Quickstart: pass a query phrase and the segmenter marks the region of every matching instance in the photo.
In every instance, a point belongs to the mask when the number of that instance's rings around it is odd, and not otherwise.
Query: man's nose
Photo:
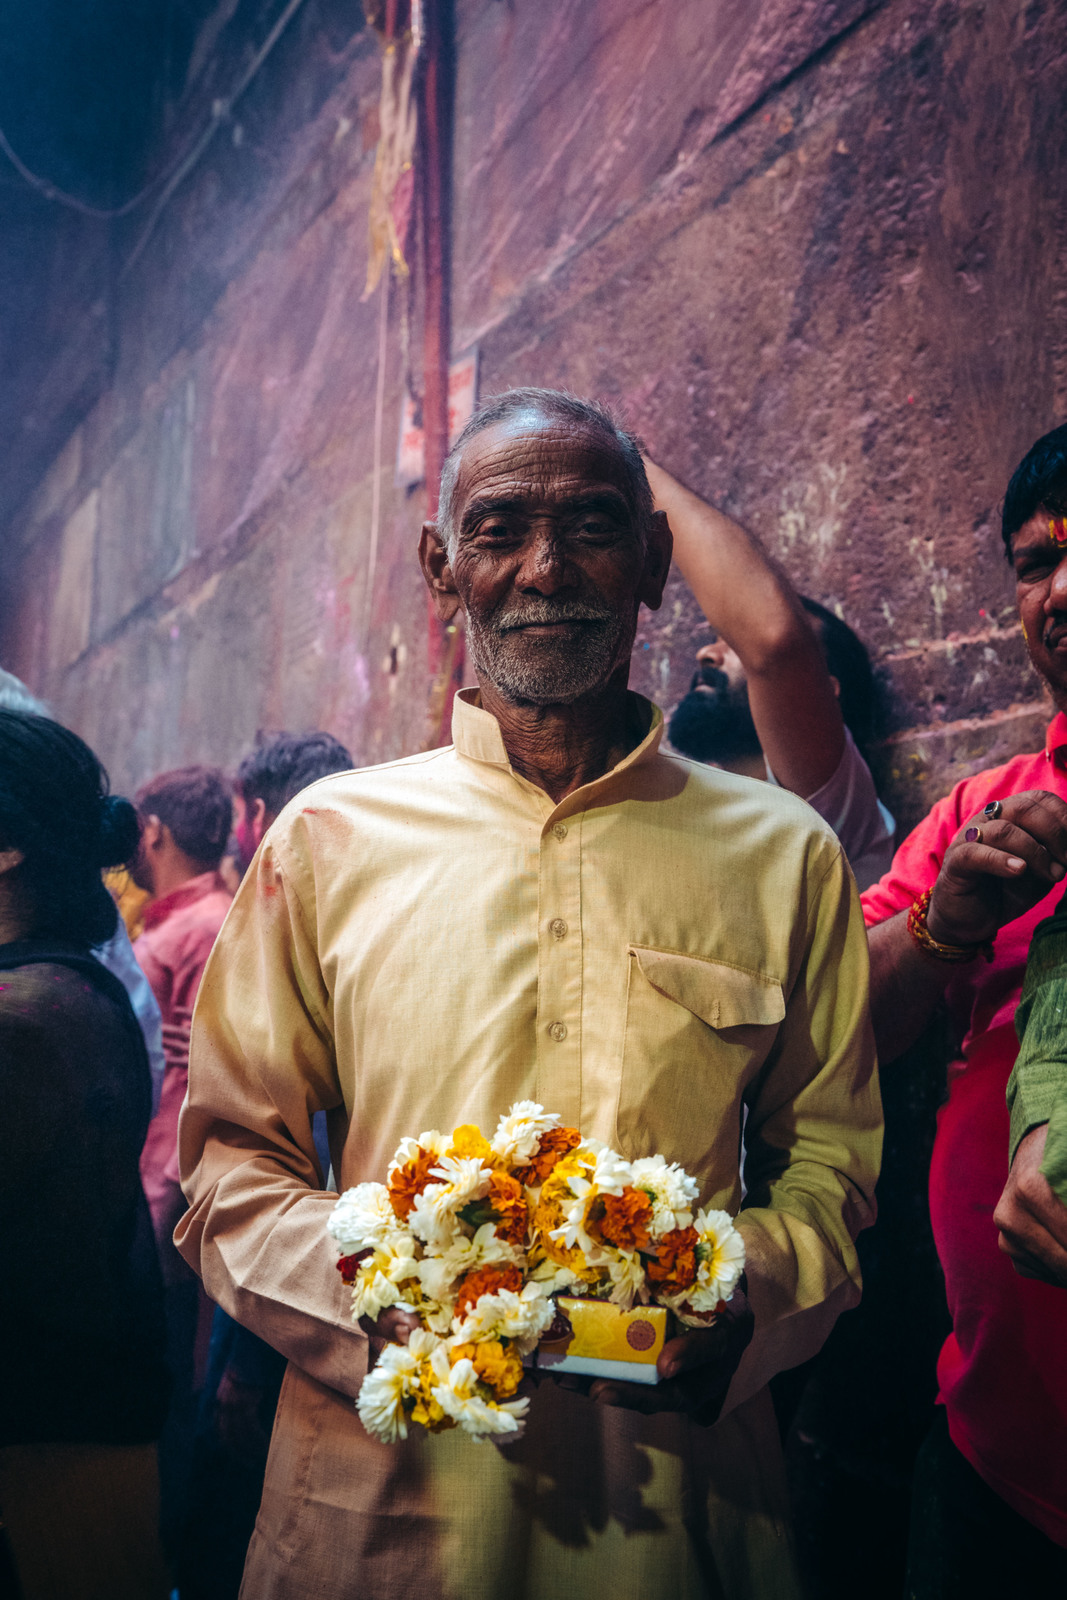
[[[722,670],[727,647],[723,640],[717,639],[703,646],[698,650],[696,658],[698,662],[708,662]]]
[[[543,594],[551,594],[572,585],[575,581],[565,542],[552,529],[546,528],[532,533],[523,550],[523,558],[517,581],[518,588]]]
[[[1067,553],[1060,560],[1053,573],[1045,606],[1046,614],[1067,612]]]

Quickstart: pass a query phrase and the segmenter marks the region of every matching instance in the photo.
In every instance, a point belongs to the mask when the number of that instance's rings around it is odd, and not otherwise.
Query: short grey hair
[[[606,406],[562,390],[534,387],[518,387],[489,398],[467,422],[446,457],[441,474],[437,523],[439,536],[451,559],[457,530],[454,521],[455,490],[463,452],[469,442],[481,432],[516,415],[533,412],[546,419],[570,422],[601,434],[615,445],[623,459],[643,538],[647,538],[654,502],[641,454],[641,444],[637,436],[623,428]]]
[[[51,718],[51,712],[47,705],[31,693],[25,684],[14,674],[0,668],[0,709],[4,710],[34,714]]]

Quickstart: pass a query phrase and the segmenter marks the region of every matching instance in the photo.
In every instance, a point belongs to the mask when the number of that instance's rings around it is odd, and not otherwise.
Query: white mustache
[[[533,625],[546,625],[571,621],[583,621],[601,623],[609,623],[614,620],[614,613],[609,609],[577,601],[543,599],[530,601],[527,605],[501,612],[488,623],[494,632],[502,633]]]

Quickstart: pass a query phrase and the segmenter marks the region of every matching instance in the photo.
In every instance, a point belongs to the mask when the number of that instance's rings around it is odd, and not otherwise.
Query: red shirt
[[[166,1064],[159,1108],[150,1125],[141,1158],[141,1179],[154,1220],[178,1183],[177,1142],[178,1118],[187,1090],[189,1037],[193,1005],[206,962],[229,908],[231,895],[217,872],[207,872],[188,881],[168,895],[150,903],[144,912],[143,931],[133,948],[161,1010]]]
[[[937,1363],[940,1394],[955,1445],[996,1493],[1059,1545],[1067,1546],[1067,1291],[1018,1276],[998,1246],[992,1215],[1006,1179],[1009,1125],[1004,1092],[1018,1048],[1014,1025],[1031,937],[1038,922],[1050,914],[1065,889],[1058,884],[1035,908],[997,933],[993,964],[981,960],[956,969],[945,996],[963,1042],[961,1060],[950,1065],[948,1099],[939,1114],[930,1175],[930,1212],[954,1326]],[[1067,801],[1067,718],[1061,713],[1050,723],[1044,751],[1020,757],[958,784],[904,840],[887,875],[862,896],[866,924],[872,927],[905,908],[935,880],[948,845],[961,826],[990,800],[1030,789],[1046,789]]]

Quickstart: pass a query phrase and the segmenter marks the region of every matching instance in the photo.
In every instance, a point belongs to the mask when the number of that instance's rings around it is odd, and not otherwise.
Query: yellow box
[[[555,1327],[542,1339],[537,1352],[537,1367],[556,1372],[568,1372],[647,1384],[659,1383],[656,1361],[668,1335],[669,1311],[661,1306],[638,1306],[628,1312],[607,1301],[559,1295],[557,1305],[568,1325],[559,1336]]]

